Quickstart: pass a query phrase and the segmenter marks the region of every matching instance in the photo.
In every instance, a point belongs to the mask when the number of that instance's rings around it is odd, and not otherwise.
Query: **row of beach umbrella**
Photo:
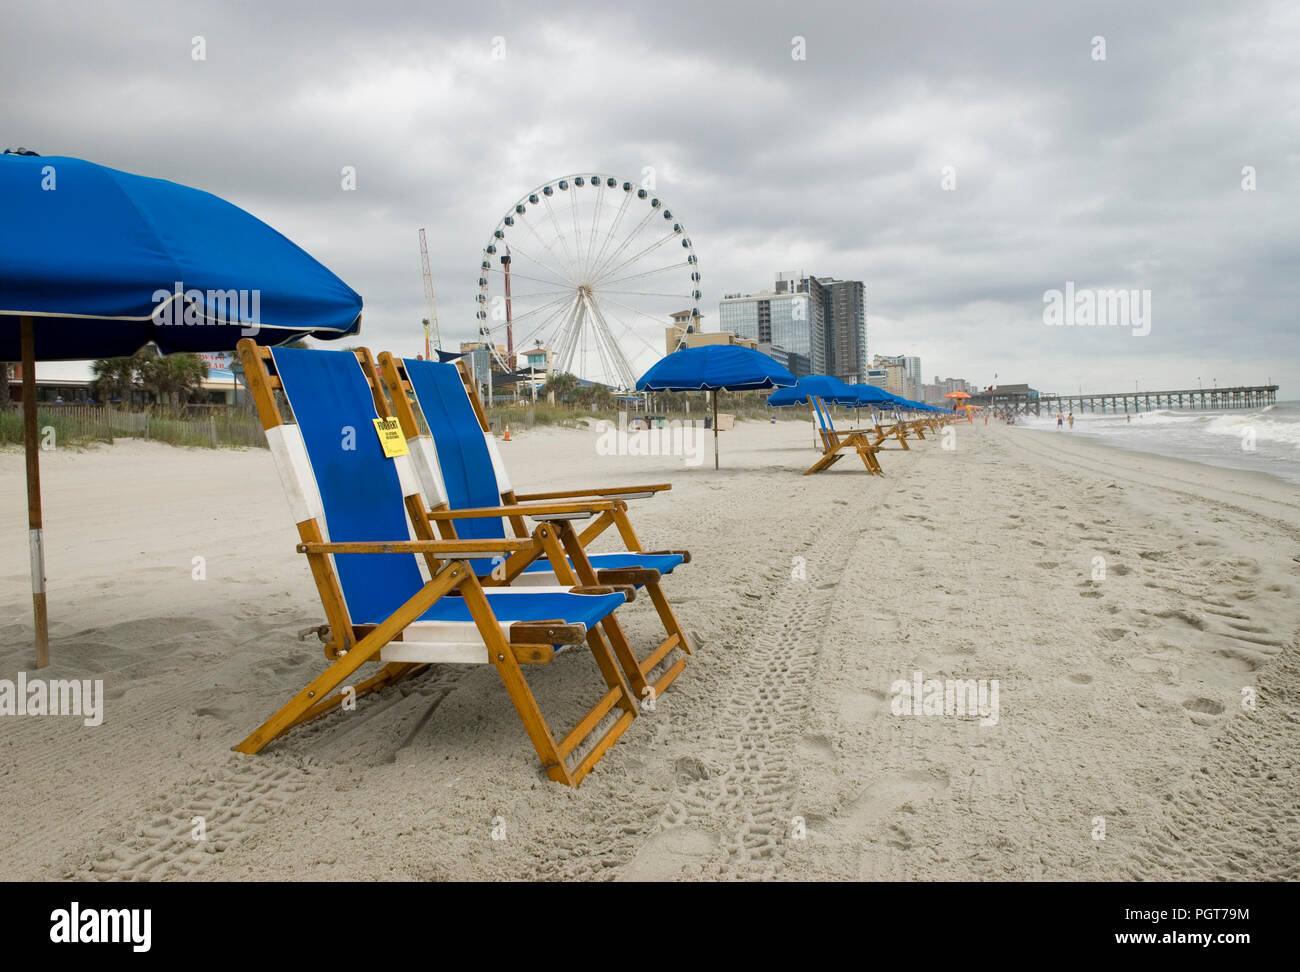
[[[779,407],[805,404],[816,396],[831,405],[917,412],[947,413],[951,410],[909,400],[892,394],[876,386],[863,384],[850,385],[832,376],[812,375],[796,379],[792,373],[770,356],[740,345],[705,345],[672,353],[650,368],[637,382],[636,389],[650,391],[705,391],[710,393],[714,434],[715,469],[719,467],[717,392],[775,388],[767,401],[768,406]]]

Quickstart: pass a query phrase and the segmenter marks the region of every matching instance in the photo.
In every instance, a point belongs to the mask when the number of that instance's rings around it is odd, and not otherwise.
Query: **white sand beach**
[[[722,469],[684,467],[680,457],[600,457],[592,432],[532,429],[501,446],[519,490],[671,481],[673,491],[632,507],[646,548],[689,548],[695,557],[664,585],[697,652],[652,713],[644,711],[577,790],[548,782],[492,667],[441,666],[293,733],[252,757],[230,749],[325,666],[319,644],[297,633],[324,620],[268,451],[183,449],[136,441],[42,455],[53,664],[40,677],[103,679],[104,724],[88,728],[79,717],[0,717],[0,879],[313,879],[693,879],[1294,880],[1300,877],[1300,654],[1300,488],[1263,476],[1118,450],[1051,431],[959,425],[953,452],[932,440],[880,455],[886,476],[869,478],[852,457],[820,476],[800,475],[814,457],[808,424],[742,422],[722,436]],[[0,452],[0,679],[33,672],[22,453]],[[895,715],[890,686],[922,678],[998,680],[996,725],[971,717]],[[574,648],[527,674],[552,723],[566,726],[600,686],[590,655]],[[647,598],[619,611],[630,636],[644,647],[660,628]],[[191,837],[200,816],[208,839]]]

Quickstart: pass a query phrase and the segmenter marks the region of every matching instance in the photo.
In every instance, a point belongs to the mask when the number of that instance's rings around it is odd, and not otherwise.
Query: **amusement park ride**
[[[683,224],[653,191],[632,181],[603,174],[582,173],[551,180],[523,196],[500,221],[483,250],[479,268],[476,318],[480,337],[503,372],[515,372],[515,347],[549,347],[554,372],[565,372],[621,390],[632,390],[638,375],[663,354],[663,337],[670,315],[688,307],[696,317],[701,296],[698,261]],[[431,284],[426,276],[426,295],[432,309]]]

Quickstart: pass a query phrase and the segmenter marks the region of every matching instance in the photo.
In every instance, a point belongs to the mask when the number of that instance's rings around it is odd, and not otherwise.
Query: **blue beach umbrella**
[[[6,153],[0,156],[0,360],[22,361],[22,370],[37,667],[48,664],[34,362],[128,356],[152,340],[163,353],[230,351],[243,336],[273,345],[307,335],[328,339],[359,332],[362,302],[358,294],[295,243],[245,211],[209,193],[163,180],[126,173],[79,159]]]
[[[868,406],[877,405],[889,402],[891,397],[887,392],[877,386],[866,384],[857,384],[850,386],[855,393],[858,404]]]
[[[770,356],[739,345],[704,345],[675,352],[666,356],[644,373],[636,383],[637,390],[662,391],[687,391],[702,390],[711,392],[715,446],[715,469],[719,468],[717,413],[717,392],[721,390],[751,390],[792,386],[797,382],[792,373]]]
[[[799,378],[795,385],[778,389],[766,399],[769,406],[780,407],[808,403],[811,397],[816,396],[828,404],[853,405],[858,402],[858,395],[852,388],[839,379],[828,375],[810,375]]]

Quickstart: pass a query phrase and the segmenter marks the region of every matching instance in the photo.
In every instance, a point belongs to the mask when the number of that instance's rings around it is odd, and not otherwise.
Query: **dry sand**
[[[597,456],[592,433],[536,429],[502,446],[520,490],[670,480],[674,490],[633,508],[646,547],[691,547],[695,558],[666,585],[698,653],[652,714],[644,712],[577,791],[547,782],[491,667],[442,667],[296,732],[253,758],[229,750],[324,666],[320,647],[295,635],[323,619],[268,452],[187,450],[139,442],[43,455],[53,664],[42,677],[104,679],[105,724],[88,729],[75,717],[0,717],[0,879],[763,879],[1296,879],[1299,875],[1300,608],[1300,490],[1265,477],[1124,452],[1054,433],[960,425],[953,452],[932,441],[882,455],[886,478],[870,478],[850,458],[819,477],[799,475],[813,457],[807,424],[749,422],[723,434],[723,469],[684,468],[680,458]],[[1,453],[0,679],[32,670],[22,458]],[[890,686],[920,670],[925,677],[999,680],[999,722],[892,714]],[[560,725],[594,697],[598,680],[588,655],[574,650],[529,675],[543,708]],[[620,611],[631,636],[645,644],[659,629],[646,598]],[[208,841],[191,839],[193,817],[205,817]],[[193,557],[205,557],[206,580],[193,580]],[[1105,579],[1093,580],[1094,557],[1105,558]]]

